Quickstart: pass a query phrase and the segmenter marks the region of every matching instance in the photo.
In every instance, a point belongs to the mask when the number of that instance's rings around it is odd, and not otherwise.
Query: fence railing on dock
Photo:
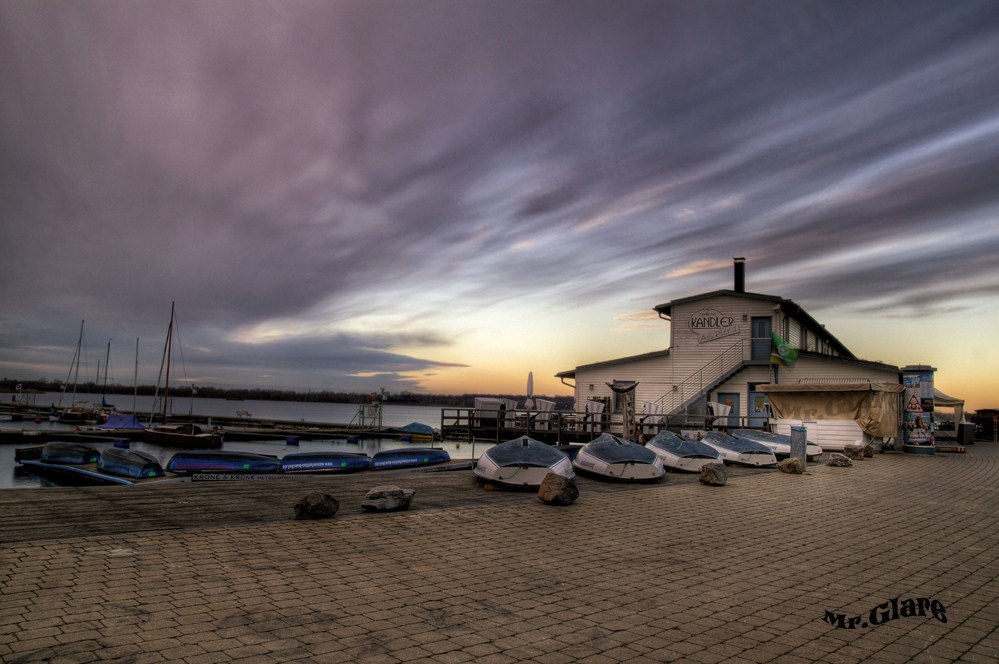
[[[488,442],[497,443],[525,435],[535,439],[554,444],[586,442],[605,432],[623,436],[624,428],[621,413],[585,413],[560,411],[548,412],[524,409],[513,409],[501,411],[466,408],[442,408],[440,430],[443,440]],[[676,415],[654,415],[636,414],[633,429],[641,440],[648,440],[662,430],[703,429],[727,430],[737,428],[758,428],[749,426],[750,417],[732,416],[694,416],[681,413]]]

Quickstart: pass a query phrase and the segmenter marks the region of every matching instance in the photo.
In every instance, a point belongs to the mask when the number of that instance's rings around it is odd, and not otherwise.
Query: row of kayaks
[[[17,460],[24,466],[35,471],[63,472],[110,484],[128,484],[165,477],[170,473],[179,475],[200,473],[307,474],[337,473],[437,465],[451,461],[450,455],[444,449],[408,447],[381,451],[370,457],[363,453],[330,450],[293,453],[280,457],[249,452],[218,450],[186,450],[175,453],[165,467],[152,455],[146,452],[118,447],[97,448],[82,443],[54,441],[45,444],[33,459],[27,454]]]
[[[481,481],[508,486],[537,487],[549,472],[571,479],[577,472],[605,479],[632,481],[654,481],[662,478],[667,469],[685,472],[699,472],[707,464],[718,463],[757,467],[775,466],[778,457],[791,454],[790,437],[752,430],[737,430],[731,435],[717,431],[700,431],[689,437],[663,430],[644,445],[606,433],[581,446],[552,446],[525,436],[495,445],[484,453],[475,465],[475,473]],[[817,445],[808,442],[805,455],[811,459],[823,452]]]

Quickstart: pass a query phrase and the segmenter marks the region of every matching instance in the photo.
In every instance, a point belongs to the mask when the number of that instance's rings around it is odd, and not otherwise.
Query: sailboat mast
[[[169,396],[169,387],[170,371],[172,351],[172,335],[174,320],[174,309],[175,303],[171,302],[171,311],[170,322],[168,328],[166,346],[166,370],[164,386],[163,415],[163,421],[166,421]]]
[[[70,367],[66,382],[69,383],[71,378],[73,378],[73,398],[75,402],[76,386],[76,380],[78,379],[79,363],[83,336],[84,320],[81,320],[80,332],[73,360]],[[63,388],[60,392],[59,406],[61,407],[63,393],[66,390]],[[74,367],[76,372],[76,377],[74,377]]]
[[[133,390],[133,406],[132,410],[133,416],[136,412],[137,398],[137,379],[138,367],[139,345],[139,339],[137,336],[136,341],[135,363],[134,367]]]
[[[103,381],[102,396],[106,395],[108,375],[108,371],[110,359],[110,351],[111,339],[108,339],[107,350],[105,364],[104,376]]]

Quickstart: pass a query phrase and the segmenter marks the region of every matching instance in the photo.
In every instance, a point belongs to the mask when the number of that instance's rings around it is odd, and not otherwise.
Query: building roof
[[[574,369],[555,374],[555,378],[574,378],[577,370],[582,370],[595,369],[627,364],[639,361],[669,356],[669,349],[668,349],[620,358],[579,366]]]
[[[672,316],[672,309],[677,305],[725,296],[762,301],[778,304],[784,312],[804,324],[807,329],[822,336],[842,355],[850,359],[856,359],[853,353],[833,335],[825,330],[825,326],[819,323],[801,307],[791,300],[777,296],[732,290],[718,290],[710,292],[681,298],[655,306],[654,310],[662,316],[668,317]]]
[[[832,356],[812,351],[798,350],[798,358],[807,357],[811,357],[827,361],[833,361],[883,370],[887,370],[900,373],[899,367],[878,361],[865,360],[854,357]]]

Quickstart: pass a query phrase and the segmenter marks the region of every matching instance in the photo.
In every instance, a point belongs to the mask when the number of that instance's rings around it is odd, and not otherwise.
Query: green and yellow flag
[[[798,350],[793,348],[775,332],[772,332],[773,348],[770,359],[770,364],[783,364],[789,367],[793,365],[798,355]]]

